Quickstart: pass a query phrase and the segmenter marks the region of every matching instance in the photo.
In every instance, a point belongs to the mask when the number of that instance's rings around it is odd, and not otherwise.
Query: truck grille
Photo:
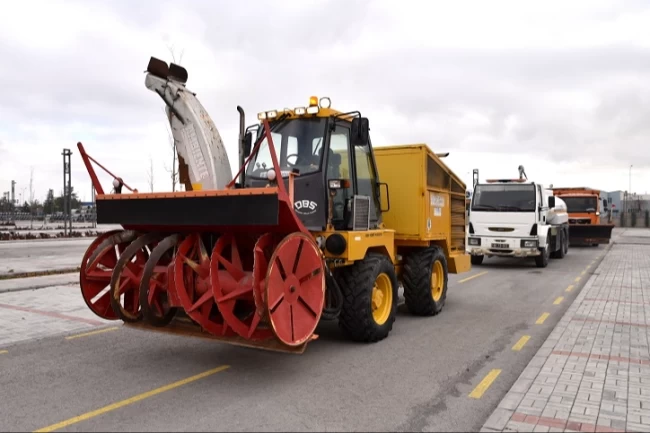
[[[369,230],[370,224],[369,212],[370,204],[370,197],[364,196],[355,195],[353,198],[353,230]]]
[[[572,224],[590,224],[590,219],[588,218],[572,218],[574,219],[569,219],[569,223]]]

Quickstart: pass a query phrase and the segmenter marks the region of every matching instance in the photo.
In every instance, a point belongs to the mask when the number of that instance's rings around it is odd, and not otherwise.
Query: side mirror
[[[369,142],[369,123],[368,118],[360,117],[356,117],[352,119],[350,134],[350,140],[354,146],[366,146]]]
[[[549,208],[555,208],[556,203],[555,200],[555,196],[549,196],[548,202],[549,204]]]
[[[252,145],[252,134],[250,131],[245,133],[242,145],[243,147],[243,153],[244,157],[245,157],[249,156],[251,151]]]

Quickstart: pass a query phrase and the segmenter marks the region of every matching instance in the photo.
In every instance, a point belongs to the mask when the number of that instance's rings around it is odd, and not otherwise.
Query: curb
[[[65,274],[80,272],[80,267],[76,267],[74,268],[67,268],[57,269],[44,271],[24,272],[20,273],[2,274],[0,276],[0,281],[4,280],[19,279],[45,276]]]

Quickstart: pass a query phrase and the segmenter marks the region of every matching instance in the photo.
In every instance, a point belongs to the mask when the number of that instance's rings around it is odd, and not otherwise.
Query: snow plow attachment
[[[614,225],[612,224],[572,224],[569,228],[569,236],[570,244],[575,245],[587,245],[608,244],[610,243],[611,235]]]

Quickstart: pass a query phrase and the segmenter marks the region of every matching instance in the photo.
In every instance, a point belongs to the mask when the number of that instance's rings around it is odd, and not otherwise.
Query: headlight
[[[311,106],[306,109],[306,110],[308,114],[317,114],[319,111],[319,107],[317,106]]]
[[[320,106],[323,108],[330,108],[331,104],[331,101],[329,97],[322,97],[320,100]]]
[[[306,111],[305,107],[296,107],[294,110],[295,115],[303,115],[307,112]]]
[[[271,181],[275,180],[276,176],[275,170],[273,169],[271,169],[267,171],[266,174],[268,180]]]
[[[480,238],[469,238],[468,242],[469,244],[470,245],[479,246],[481,245]]]
[[[538,245],[537,240],[522,240],[521,245],[524,248],[536,248]]]

